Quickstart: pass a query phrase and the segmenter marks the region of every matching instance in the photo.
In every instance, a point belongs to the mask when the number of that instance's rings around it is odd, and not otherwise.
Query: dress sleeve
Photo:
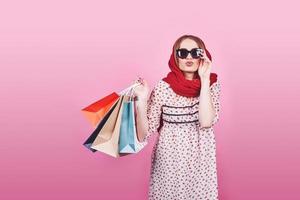
[[[150,96],[148,100],[147,101],[147,112],[148,126],[148,130],[143,142],[147,142],[150,136],[157,132],[160,125],[161,116],[162,112],[162,106],[163,102],[162,99],[162,94],[163,90],[160,84],[158,83],[153,89],[150,94]]]
[[[213,119],[211,127],[206,127],[209,128],[210,128],[216,124],[219,120],[220,103],[220,96],[221,88],[219,80],[218,80],[210,86],[210,92],[212,99],[213,106],[216,112],[216,113]],[[205,129],[204,127],[200,127],[201,129]]]

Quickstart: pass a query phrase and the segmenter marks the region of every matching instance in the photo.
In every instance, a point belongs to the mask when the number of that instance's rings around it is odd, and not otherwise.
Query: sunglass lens
[[[177,52],[177,56],[180,58],[186,58],[188,55],[188,50],[184,49],[178,49]]]
[[[193,49],[191,51],[191,56],[194,58],[200,58],[202,54],[202,53],[201,49],[197,48]]]

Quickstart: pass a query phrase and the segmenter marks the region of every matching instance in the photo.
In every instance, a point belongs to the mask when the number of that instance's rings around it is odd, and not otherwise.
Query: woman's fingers
[[[148,85],[145,79],[144,79],[140,77],[138,77],[138,79],[134,81],[134,84],[140,83],[133,88],[136,88],[138,90],[139,90],[145,87],[148,87]]]
[[[200,62],[200,67],[204,66],[203,65],[203,59],[201,59]]]
[[[144,79],[140,77],[139,77],[138,81],[143,85],[147,84],[146,83],[145,79]]]
[[[140,78],[139,78],[135,80],[135,83],[139,83],[140,82]]]

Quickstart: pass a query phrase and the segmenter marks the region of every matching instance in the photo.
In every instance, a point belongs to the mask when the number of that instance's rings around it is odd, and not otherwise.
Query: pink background
[[[213,72],[217,73],[222,84],[220,121],[216,124],[218,177],[219,181],[219,195],[221,200],[265,200],[300,199],[299,112],[299,101],[300,33],[298,3],[294,1],[204,1],[118,1],[102,2],[98,1],[13,1],[0,2],[0,89],[1,101],[0,124],[1,128],[0,199],[120,199],[142,200],[147,198],[151,151],[155,136],[143,151],[136,155],[115,159],[98,152],[94,154],[81,145],[93,130],[79,110],[113,91],[120,91],[132,83],[139,75],[147,80],[151,87],[169,71],[167,63],[171,52],[171,48],[176,39],[183,34],[195,34],[204,40],[213,57]]]

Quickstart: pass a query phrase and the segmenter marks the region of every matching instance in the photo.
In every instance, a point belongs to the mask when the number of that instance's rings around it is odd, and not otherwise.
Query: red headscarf
[[[198,72],[193,80],[189,80],[185,78],[183,73],[177,65],[176,65],[174,52],[173,50],[168,63],[171,70],[163,80],[168,83],[169,83],[174,92],[182,96],[191,97],[196,97],[200,95],[201,83],[201,81]],[[217,79],[217,74],[215,73],[210,73],[210,85],[212,85]],[[210,60],[212,60],[211,56],[208,50],[205,47],[205,51],[207,56]]]

